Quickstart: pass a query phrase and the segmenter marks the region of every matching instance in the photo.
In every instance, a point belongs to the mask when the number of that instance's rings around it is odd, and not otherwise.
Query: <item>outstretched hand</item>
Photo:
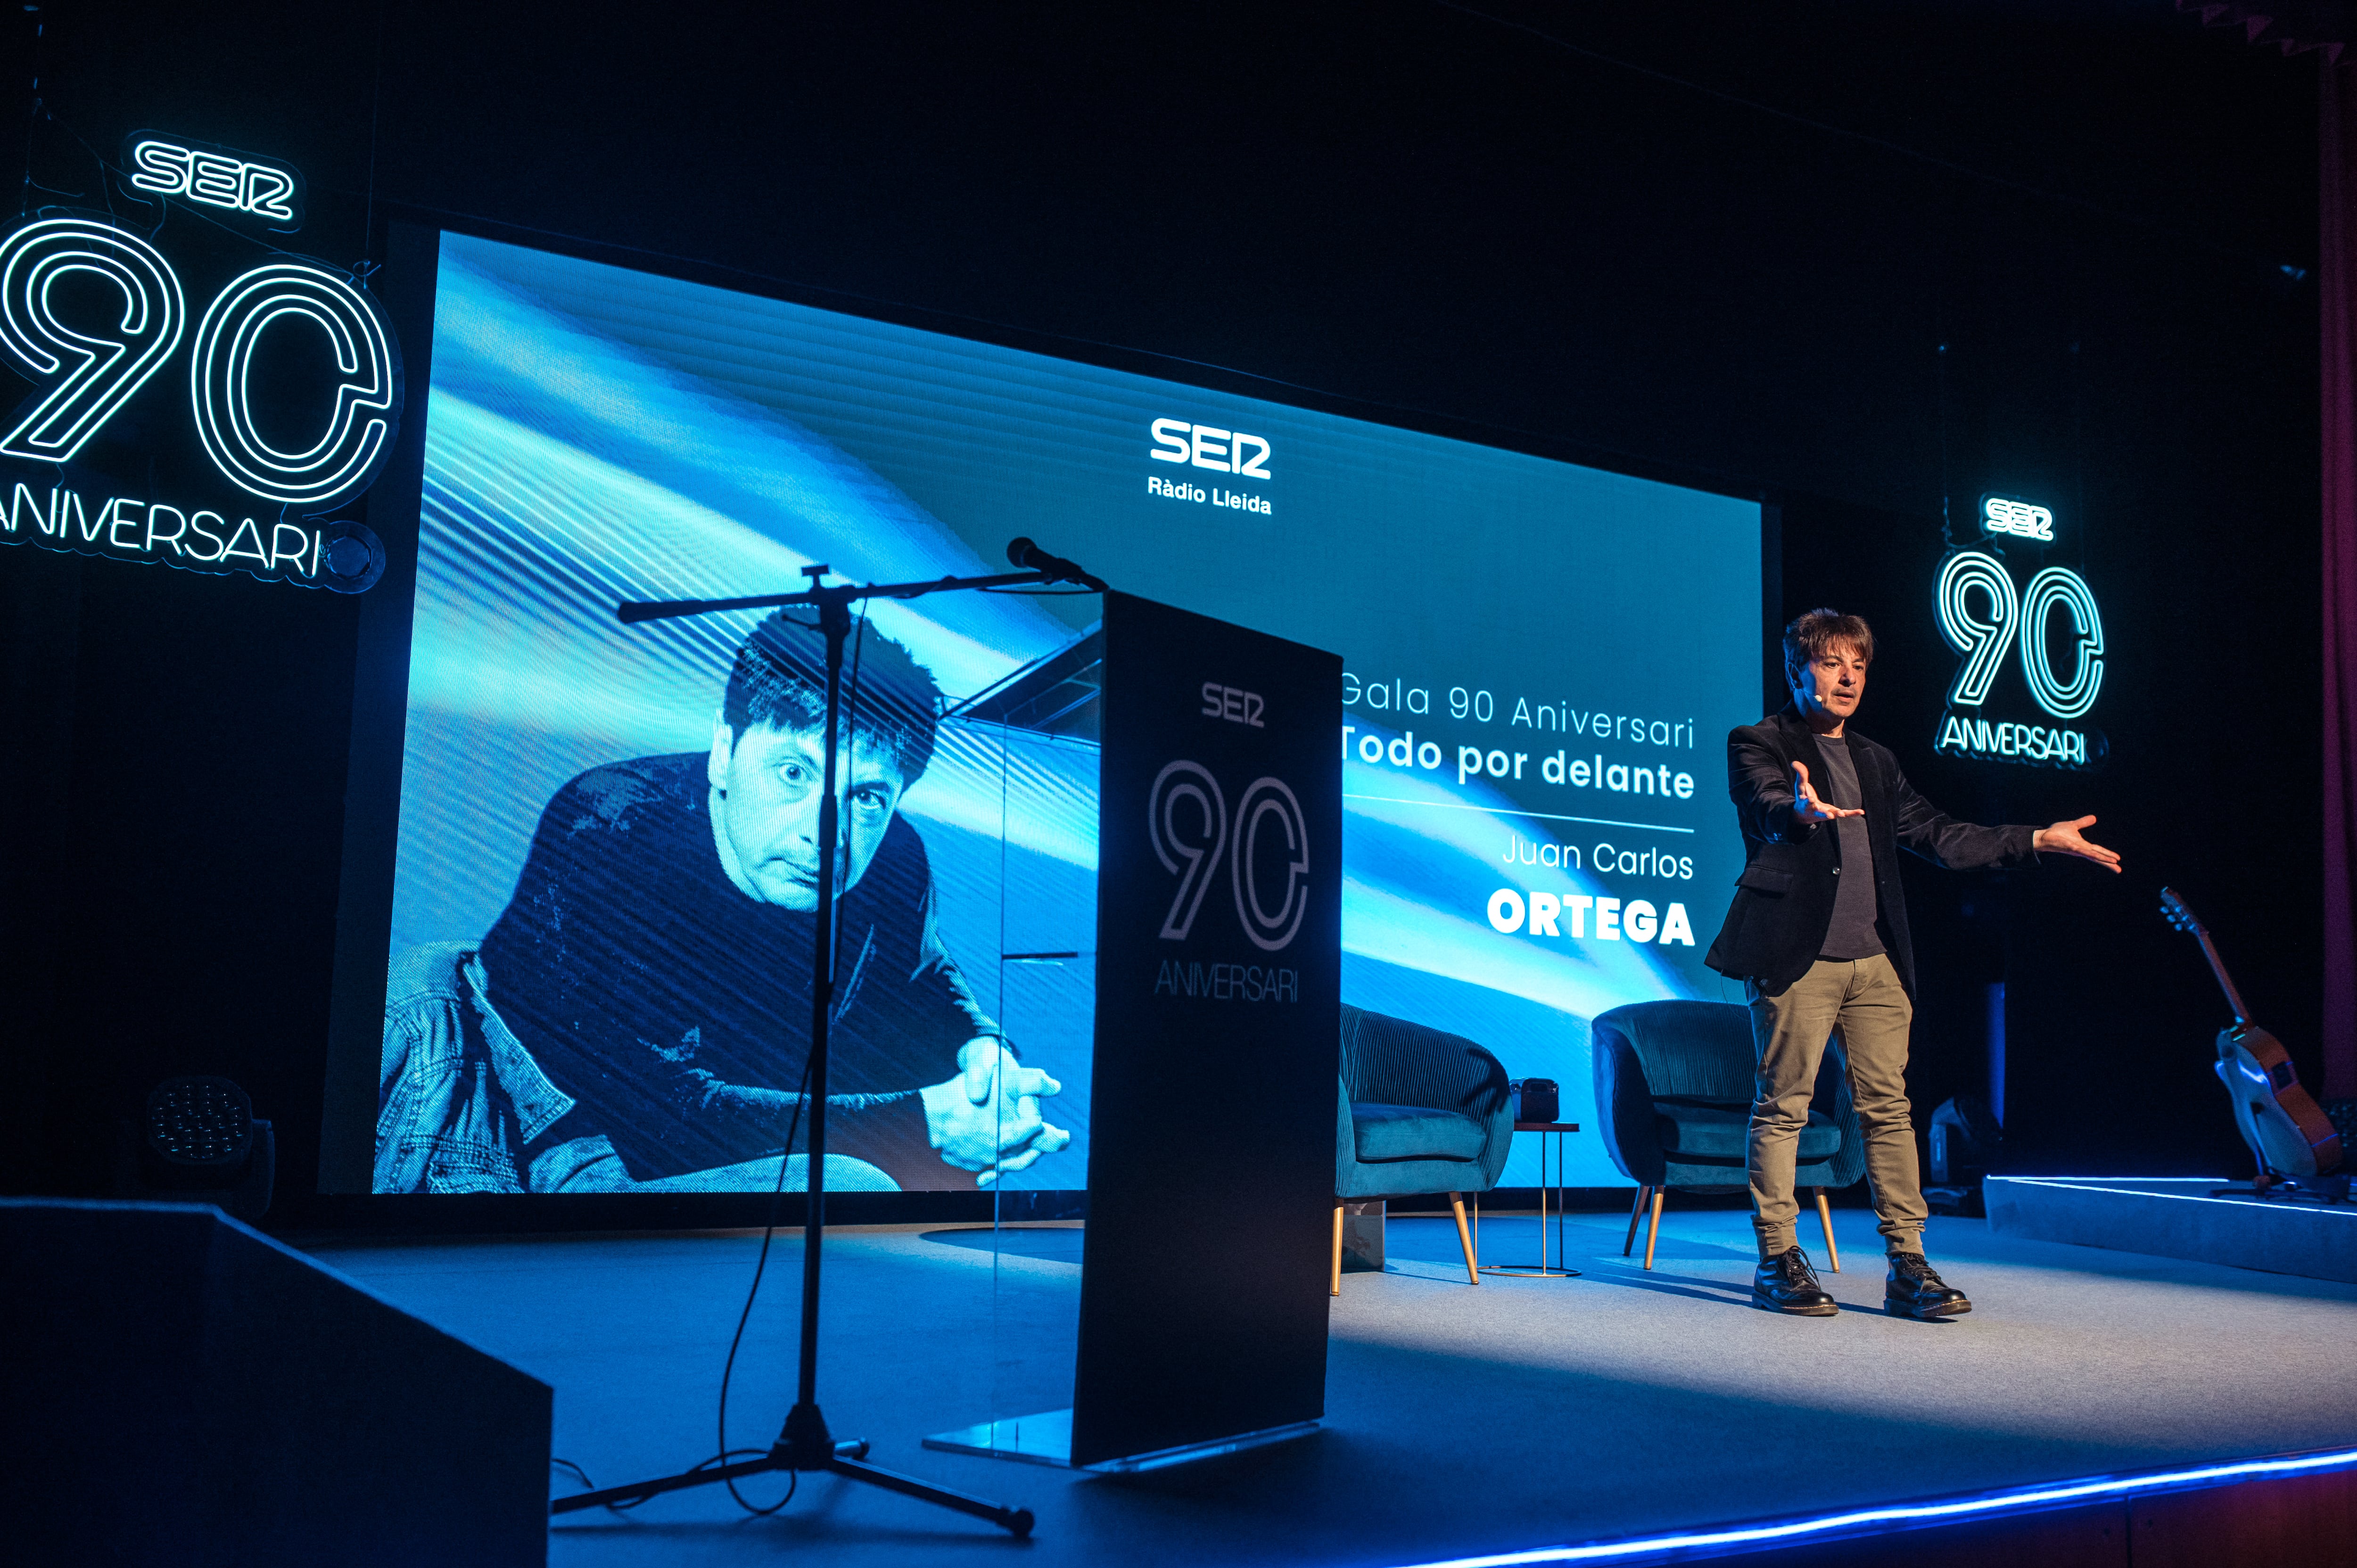
[[[1792,766],[1794,778],[1794,794],[1793,808],[1796,820],[1805,825],[1864,815],[1862,809],[1846,809],[1829,805],[1821,800],[1812,787],[1806,765],[1796,761]]]
[[[2039,852],[2069,854],[2093,862],[2116,874],[2121,871],[2122,862],[2119,854],[2083,838],[2081,831],[2095,823],[2096,816],[2087,815],[2072,821],[2057,822],[2035,832],[2032,847]]]

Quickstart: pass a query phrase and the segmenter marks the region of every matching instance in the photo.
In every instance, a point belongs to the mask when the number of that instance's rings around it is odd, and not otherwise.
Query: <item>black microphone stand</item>
[[[835,1441],[815,1399],[823,1223],[828,1050],[834,982],[834,929],[839,828],[837,787],[842,669],[853,604],[870,598],[911,599],[938,591],[1001,588],[1071,580],[1069,574],[1049,570],[886,585],[823,586],[827,565],[803,567],[812,585],[805,592],[713,600],[630,602],[617,607],[619,620],[631,623],[743,609],[814,606],[825,641],[826,716],[818,836],[819,856],[809,1075],[805,1244],[800,1321],[798,1393],[778,1439],[764,1456],[556,1498],[549,1505],[552,1516],[608,1504],[639,1501],[663,1493],[774,1471],[831,1472],[992,1521],[1025,1539],[1034,1526],[1034,1514],[864,1463],[869,1445],[863,1440]]]

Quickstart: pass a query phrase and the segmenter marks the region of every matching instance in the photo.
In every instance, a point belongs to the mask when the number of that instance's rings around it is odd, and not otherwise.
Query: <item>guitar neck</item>
[[[2213,973],[2233,1012],[2235,1025],[2238,1028],[2249,1026],[2250,1020],[2244,1003],[2222,961],[2208,931],[2197,927],[2194,932]]]

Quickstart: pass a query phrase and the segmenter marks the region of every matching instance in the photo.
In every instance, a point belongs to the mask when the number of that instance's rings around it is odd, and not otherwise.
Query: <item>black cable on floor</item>
[[[550,1461],[551,1467],[566,1469],[578,1477],[586,1489],[594,1491],[597,1489],[595,1482],[583,1466],[570,1460],[553,1456]],[[649,1499],[644,1496],[625,1500],[604,1504],[608,1510],[619,1513],[637,1507]]]
[[[810,1083],[811,1060],[807,1058],[789,1126],[755,1271],[727,1354],[718,1400],[716,1422],[719,1455],[707,1464],[725,1463],[731,1452],[727,1445],[726,1425],[727,1402],[734,1364],[763,1278],[780,1206],[786,1172]],[[798,1487],[798,1473],[791,1472],[789,1492],[776,1503],[766,1508],[754,1506],[738,1492],[733,1477],[723,1482],[741,1509],[760,1518],[775,1513],[791,1502]]]

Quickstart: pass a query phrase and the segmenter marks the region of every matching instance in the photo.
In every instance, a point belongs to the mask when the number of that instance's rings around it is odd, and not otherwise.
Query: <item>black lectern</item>
[[[1144,1469],[1303,1434],[1322,1416],[1340,1018],[1340,663],[1339,656],[1115,592],[1098,632],[967,703],[959,716],[1096,740],[1102,748],[1089,1194],[1073,1407],[927,1437],[927,1447],[1111,1470]]]

